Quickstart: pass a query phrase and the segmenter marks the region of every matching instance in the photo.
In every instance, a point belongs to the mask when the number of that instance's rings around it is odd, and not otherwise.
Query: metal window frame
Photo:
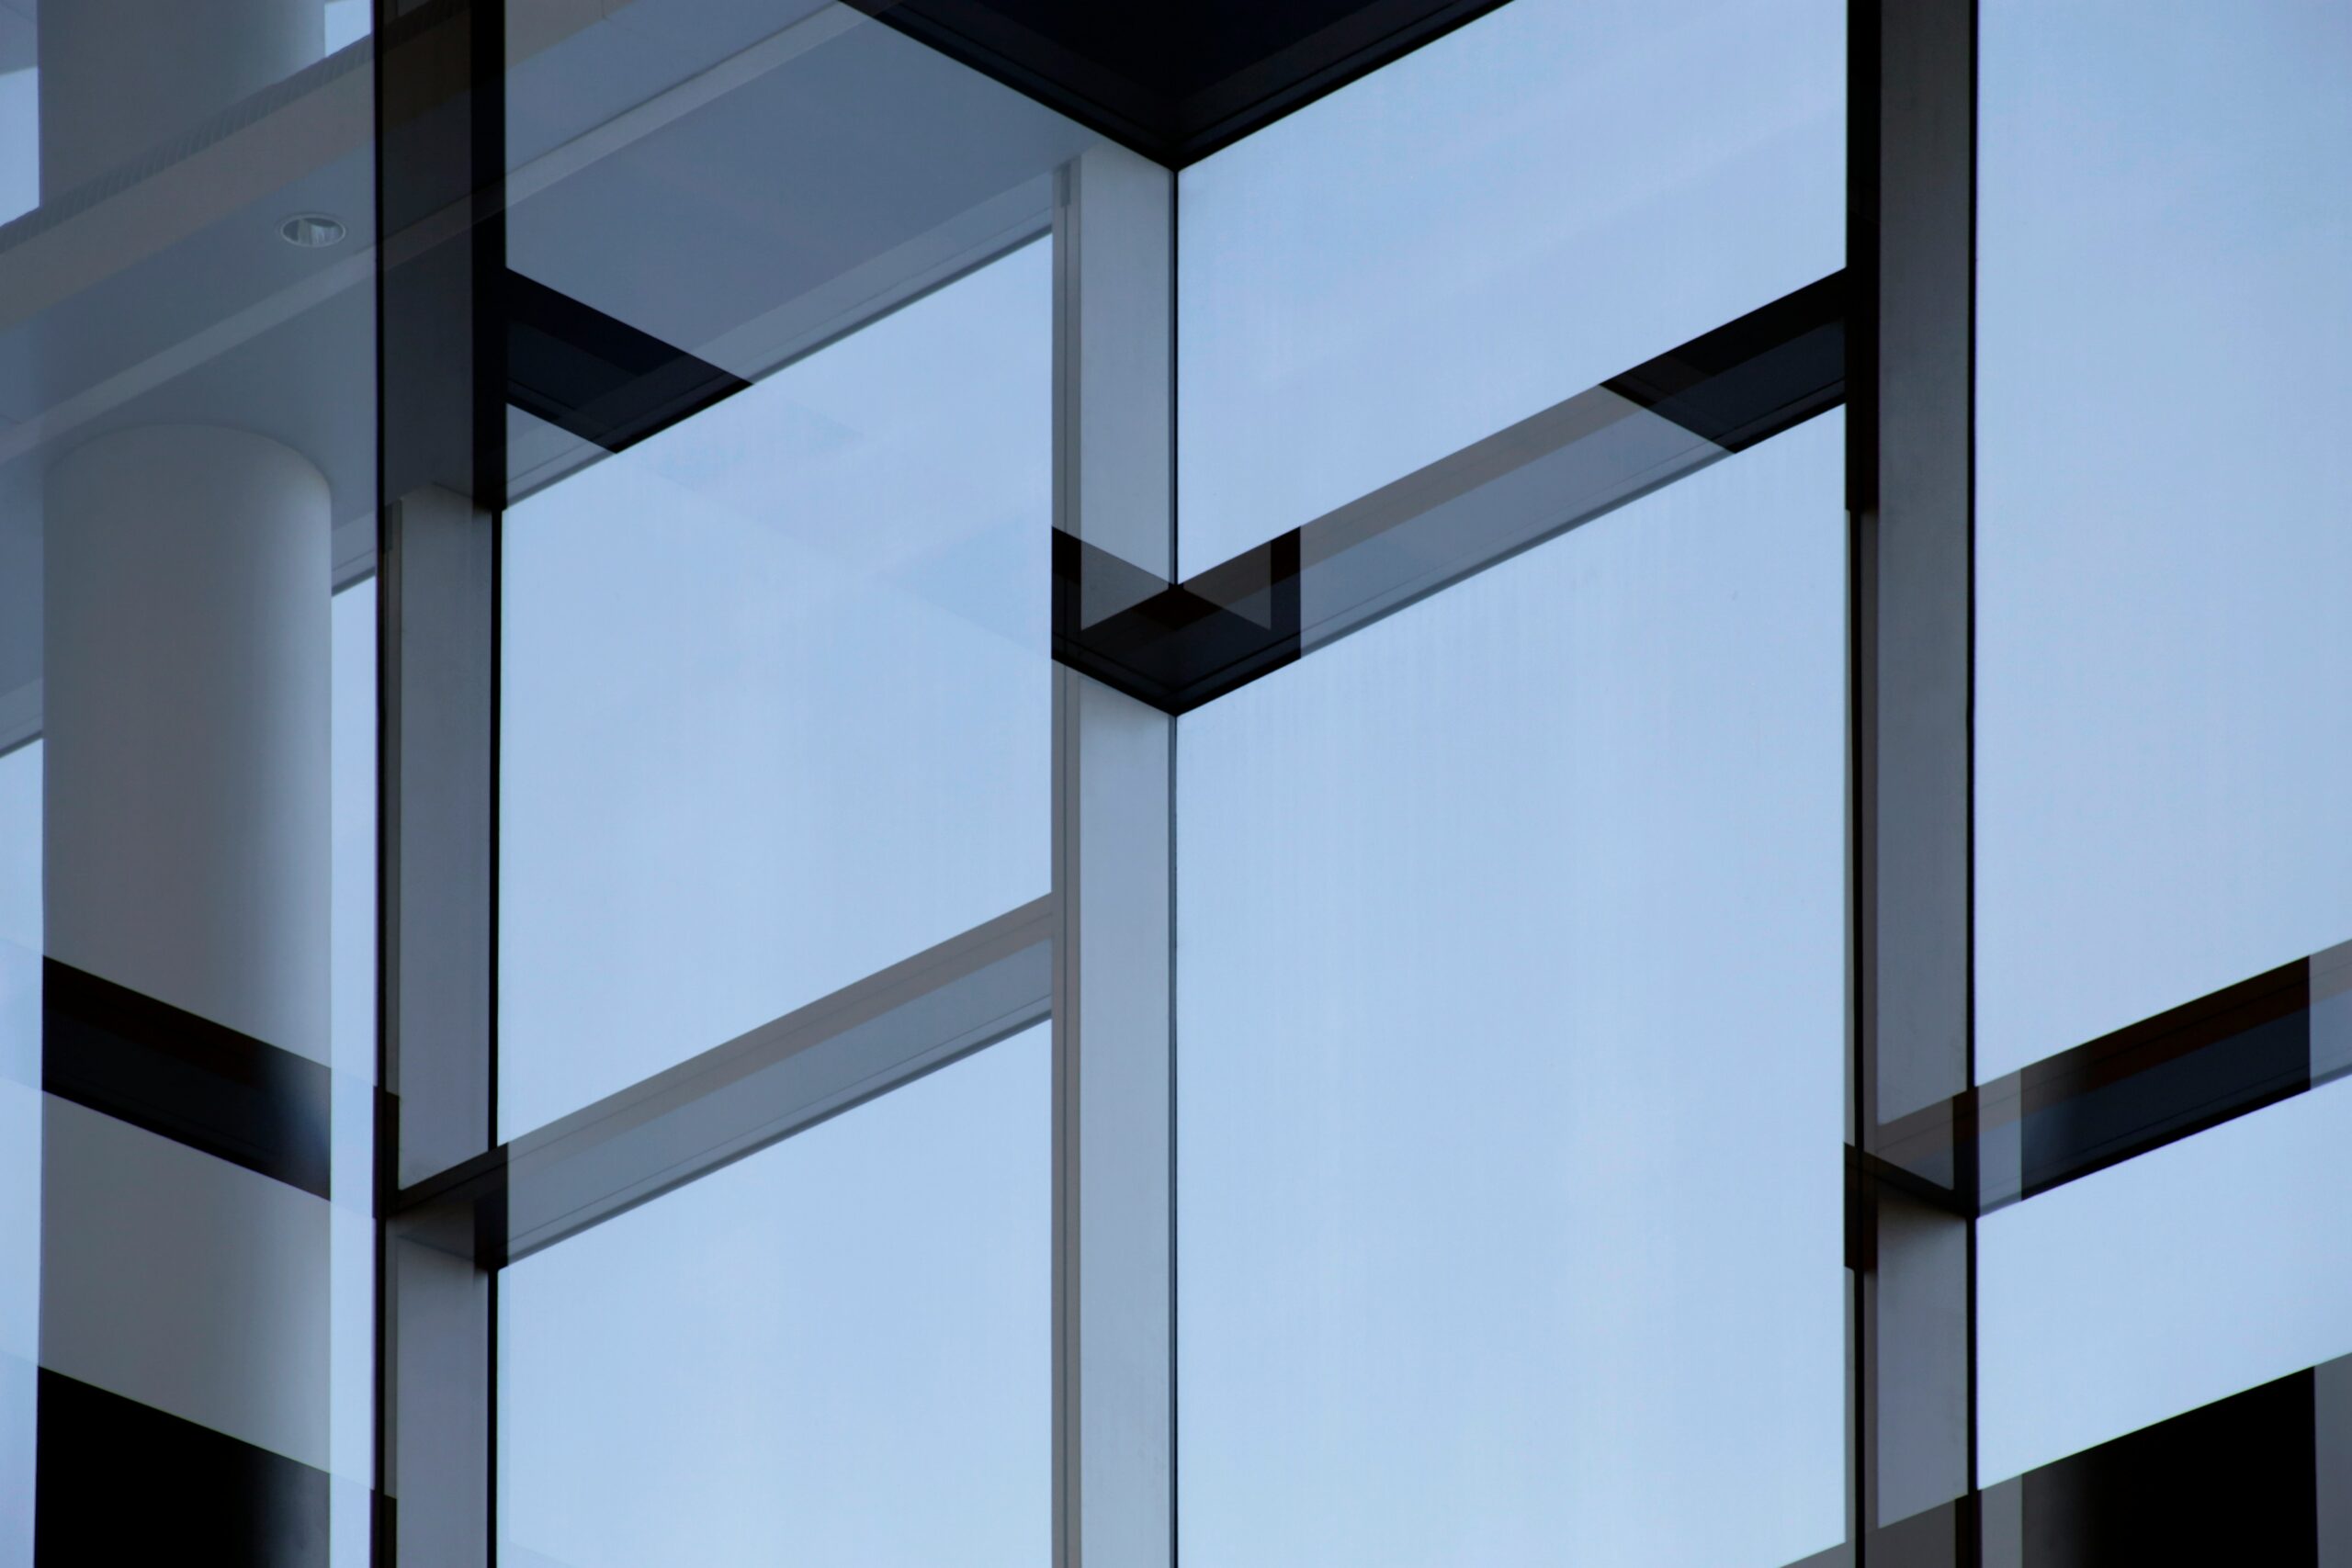
[[[1046,1019],[1053,1030],[1054,1560],[1162,1566],[1176,1562],[1174,765],[1182,700],[1101,678],[1086,648],[1056,649],[1051,895],[506,1145],[494,1138],[498,531],[506,489],[503,217],[514,183],[500,165],[503,0],[377,0],[382,468],[380,1066],[389,1112],[379,1145],[379,1562],[455,1564],[495,1561],[495,1274],[500,1267]],[[1849,0],[1849,227],[1840,388],[1849,420],[1850,842],[1849,1230],[1851,1273],[1849,1540],[1817,1561],[1941,1568],[1986,1562],[1986,1499],[1975,1477],[1974,1222],[1988,1200],[1981,1151],[2009,1124],[1973,1082],[1972,993],[1975,0]],[[1057,582],[1074,626],[1094,627],[1174,591],[1174,175],[1108,141],[1059,171],[1046,215],[990,209],[954,245],[791,339],[793,355],[822,345],[1043,231],[1055,242],[1055,530],[1101,569]],[[648,127],[681,113],[787,47],[774,40],[657,100]],[[605,127],[549,158],[596,155],[627,129]],[[1524,541],[1468,558],[1450,581],[1506,558]],[[570,459],[524,478],[534,488],[571,470]]]

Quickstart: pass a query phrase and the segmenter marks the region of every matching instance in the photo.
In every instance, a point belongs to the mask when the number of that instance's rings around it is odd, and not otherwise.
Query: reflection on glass
[[[1182,172],[1180,181],[1181,575],[1190,576],[1841,267],[1844,254],[1844,6],[1833,0],[1518,0]]]
[[[1844,551],[1840,416],[1828,414],[1396,614],[1179,721],[1180,1533],[1193,1562],[1246,1565],[1623,1564],[1773,1568],[1843,1539],[1845,1458],[1840,1144],[1844,1020]]]
[[[1016,252],[693,418],[532,497],[508,513],[505,554],[500,1122],[505,1136],[530,1129],[1045,893],[1047,884],[1049,664],[1046,657],[1050,472],[1050,255],[1043,243]]]
[[[708,1568],[753,1562],[858,1563],[867,1568],[1035,1568],[1051,1555],[1049,1033],[1042,1027],[1021,1034],[510,1267],[500,1281],[500,1561],[530,1568]]]
[[[1987,1215],[1978,1224],[1979,1467],[1987,1484],[2352,1350],[2352,1080],[2340,1079]]]
[[[2352,207],[2332,196],[2352,185],[2352,14],[2335,6],[2150,7],[2112,0],[2061,6],[1989,0],[1982,6],[1976,449],[1976,1068],[1984,1080],[2352,936],[2352,834],[2344,829],[2344,779],[2352,766],[2352,468],[2342,434],[2352,398]]]

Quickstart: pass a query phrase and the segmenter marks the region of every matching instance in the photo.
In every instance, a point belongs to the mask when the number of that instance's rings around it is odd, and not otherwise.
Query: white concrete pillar
[[[274,441],[230,428],[181,425],[131,429],[98,438],[66,456],[48,475],[46,504],[44,767],[47,949],[51,957],[317,1061],[328,1060],[330,489],[311,461]]]
[[[44,502],[43,886],[45,951],[54,960],[319,1063],[330,1061],[332,493],[317,464],[276,441],[240,428],[233,404],[210,423],[122,428],[62,454],[46,474]],[[288,1096],[261,1115],[298,1119],[311,1108],[274,1067],[246,1084],[225,1067],[225,1103],[198,1089],[182,1098],[170,1074],[122,1087],[128,1108],[104,1111],[53,1093],[43,1097],[40,1354],[45,1371],[119,1398],[295,1462],[233,1495],[209,1496],[194,1530],[242,1529],[269,1563],[319,1563],[330,1451],[330,1203],[315,1190],[220,1154],[258,1123],[236,1120],[239,1091]],[[45,200],[156,155],[213,115],[322,58],[322,0],[52,0],[39,20],[40,166]],[[51,1421],[44,1400],[37,1468],[67,1496],[102,1489],[107,1437]],[[45,1521],[44,1555],[95,1552],[131,1526],[69,1508]],[[161,1443],[159,1417],[122,1416],[124,1441]],[[186,1063],[192,1078],[206,1071],[201,1047]],[[170,1055],[178,1041],[130,1042]]]

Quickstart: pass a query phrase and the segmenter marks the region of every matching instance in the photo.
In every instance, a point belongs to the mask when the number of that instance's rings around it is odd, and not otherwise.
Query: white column
[[[326,1061],[328,1032],[330,494],[326,478],[302,456],[261,436],[220,427],[164,425],[107,434],[69,454],[48,475],[46,502],[44,766],[46,942],[50,956],[288,1050]]]
[[[310,458],[235,424],[233,404],[210,423],[119,429],[59,456],[44,480],[44,946],[56,960],[321,1063],[330,1059],[330,484]],[[325,1200],[140,1126],[53,1098],[43,1119],[41,1360],[54,1371],[323,1471],[329,1456],[329,1208]],[[210,117],[322,57],[322,0],[65,0],[44,6],[39,32],[41,186],[49,201],[154,156]],[[286,1506],[275,1495],[222,1500],[231,1512]],[[304,1529],[295,1507],[278,1528]]]

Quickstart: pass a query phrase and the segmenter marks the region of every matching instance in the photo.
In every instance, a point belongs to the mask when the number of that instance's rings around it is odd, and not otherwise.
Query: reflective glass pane
[[[1178,730],[1180,1534],[1192,1562],[1241,1564],[1782,1564],[1844,1539],[1845,546],[1840,416],[1830,414],[1654,493],[1185,716]]]
[[[1036,1568],[1051,1552],[1050,1061],[1048,1032],[1041,1027],[1002,1043],[509,1267],[500,1282],[500,1561],[530,1568],[724,1568],[754,1563],[855,1563],[876,1568]]]
[[[1058,114],[850,6],[808,0],[633,0],[620,6],[509,6],[505,264],[541,305],[555,300],[561,319],[527,308],[510,368],[517,406],[538,415],[510,429],[509,467],[520,494],[599,457],[600,426],[628,423],[632,408],[669,411],[680,400],[679,367],[655,362],[685,355],[704,372],[755,379],[1048,227],[1057,167],[1099,140]]]
[[[1194,574],[1826,275],[1844,265],[1844,6],[1836,0],[1517,0],[1182,172],[1179,187],[1180,574]]]
[[[31,15],[12,6],[0,6],[0,224],[39,206],[39,121],[37,32]]]
[[[2340,1079],[1987,1215],[1978,1224],[1979,1465],[1985,1483],[1997,1481],[2352,1351],[2352,1079]]]
[[[1976,400],[1976,1070],[1986,1079],[2352,936],[2352,832],[2346,831],[2344,779],[2352,762],[2352,465],[2342,433],[2352,401],[2352,206],[2335,195],[2352,186],[2352,13],[2329,6],[2177,6],[1986,0],[1982,8]]]
[[[1048,880],[1051,260],[1041,243],[990,264],[694,417],[529,497],[507,513],[504,569],[500,1122],[508,1135],[535,1127],[1046,893]]]

